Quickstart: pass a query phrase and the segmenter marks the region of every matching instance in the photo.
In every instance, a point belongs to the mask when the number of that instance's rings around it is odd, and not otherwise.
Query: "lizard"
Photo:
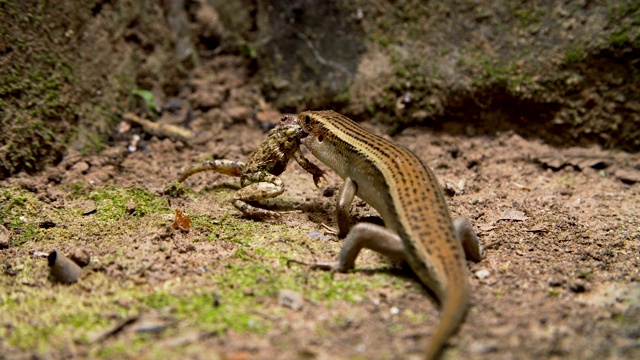
[[[309,263],[294,261],[319,269],[346,272],[354,267],[356,258],[362,248],[368,248],[394,259],[407,262],[422,283],[434,293],[441,306],[441,320],[426,349],[425,359],[435,359],[439,357],[448,338],[454,333],[465,316],[469,301],[468,271],[465,256],[474,261],[481,261],[482,255],[477,236],[469,221],[462,217],[452,220],[444,195],[432,170],[408,149],[367,131],[352,120],[334,111],[302,111],[296,119],[306,134],[300,141],[314,156],[341,176],[345,180],[337,195],[337,236],[346,238],[336,261]],[[356,195],[379,212],[385,226],[361,222],[350,228],[349,207]]]
[[[315,186],[323,176],[323,171],[304,157],[300,149],[300,139],[305,135],[294,116],[285,115],[277,126],[270,130],[265,139],[250,155],[246,163],[239,161],[224,159],[219,159],[201,162],[189,168],[180,174],[177,180],[165,188],[164,192],[169,193],[174,186],[185,181],[191,175],[205,171],[214,171],[231,176],[240,177],[241,188],[234,195],[232,204],[247,217],[258,219],[268,217],[279,217],[280,213],[255,206],[249,203],[276,197],[282,194],[285,190],[284,183],[278,176],[284,172],[289,161],[292,157],[306,171],[312,174]]]

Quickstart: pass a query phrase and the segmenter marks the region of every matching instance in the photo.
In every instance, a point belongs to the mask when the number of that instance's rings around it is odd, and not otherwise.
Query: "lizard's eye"
[[[305,124],[308,125],[310,124],[311,120],[310,116],[308,115],[306,115],[305,118]]]
[[[322,136],[324,135],[319,135],[317,139],[319,143],[320,142],[323,142],[324,137]]]

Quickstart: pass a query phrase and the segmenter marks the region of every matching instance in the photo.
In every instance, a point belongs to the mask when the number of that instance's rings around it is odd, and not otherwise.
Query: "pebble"
[[[302,295],[298,292],[291,290],[285,289],[279,290],[279,303],[283,306],[288,307],[296,311],[302,309],[304,302]]]
[[[482,269],[477,271],[473,274],[479,279],[483,279],[486,278],[491,275],[490,271],[489,271],[485,269]]]
[[[80,247],[74,250],[70,257],[71,261],[72,260],[81,267],[85,267],[86,266],[90,263],[91,257],[89,252],[86,248]]]

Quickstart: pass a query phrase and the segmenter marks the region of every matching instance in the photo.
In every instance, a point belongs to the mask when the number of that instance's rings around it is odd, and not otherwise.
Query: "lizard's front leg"
[[[257,207],[248,203],[273,198],[283,193],[285,189],[282,180],[278,177],[270,173],[261,171],[261,172],[243,174],[241,182],[243,187],[235,193],[232,203],[235,207],[245,215],[252,218],[279,217],[280,213]]]
[[[360,251],[364,248],[370,249],[386,256],[394,260],[402,260],[406,261],[405,250],[401,239],[397,234],[382,226],[369,223],[357,223],[351,230],[345,239],[339,255],[337,261],[331,262],[319,262],[310,264],[299,262],[308,265],[316,269],[330,270],[342,272],[346,272],[354,267],[356,259]]]
[[[338,226],[337,230],[324,224],[321,225],[326,229],[328,234],[336,235],[340,238],[344,238],[349,233],[350,225],[350,207],[357,192],[358,188],[356,183],[349,178],[346,178],[345,181],[339,191],[337,199],[336,209],[336,213]]]
[[[466,258],[475,262],[478,262],[482,260],[482,253],[477,235],[471,224],[468,219],[461,217],[457,217],[453,222],[456,235],[460,242],[462,246],[466,256]]]

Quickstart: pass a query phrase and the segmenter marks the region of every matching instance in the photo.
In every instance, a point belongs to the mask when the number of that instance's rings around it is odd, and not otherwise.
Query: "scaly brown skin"
[[[277,126],[268,133],[266,138],[257,149],[252,152],[247,163],[226,159],[206,161],[193,166],[182,173],[176,182],[171,184],[166,188],[165,192],[177,183],[181,183],[193,174],[205,171],[214,171],[231,176],[240,177],[241,189],[236,192],[232,202],[234,206],[246,216],[252,218],[279,217],[280,213],[261,208],[249,203],[276,197],[283,193],[285,188],[283,182],[278,176],[283,173],[290,159],[294,159],[304,170],[312,174],[314,182],[317,186],[320,179],[323,175],[323,171],[306,159],[302,154],[300,148],[300,140],[305,134],[293,116],[285,115]]]
[[[306,111],[298,114],[298,122],[307,135],[300,141],[315,157],[331,168],[345,180],[338,194],[337,209],[338,235],[345,238],[337,261],[311,263],[314,268],[345,272],[354,267],[356,259],[361,249],[368,248],[394,259],[403,260],[409,264],[420,280],[434,292],[442,306],[442,319],[430,341],[425,353],[425,358],[431,360],[438,358],[448,338],[452,335],[464,318],[469,300],[468,272],[465,257],[478,262],[483,257],[476,234],[468,220],[461,218],[452,221],[444,195],[434,174],[425,163],[408,149],[369,132],[350,119],[333,111]],[[356,195],[378,211],[384,221],[384,226],[368,223],[359,223],[350,228],[349,208]]]

